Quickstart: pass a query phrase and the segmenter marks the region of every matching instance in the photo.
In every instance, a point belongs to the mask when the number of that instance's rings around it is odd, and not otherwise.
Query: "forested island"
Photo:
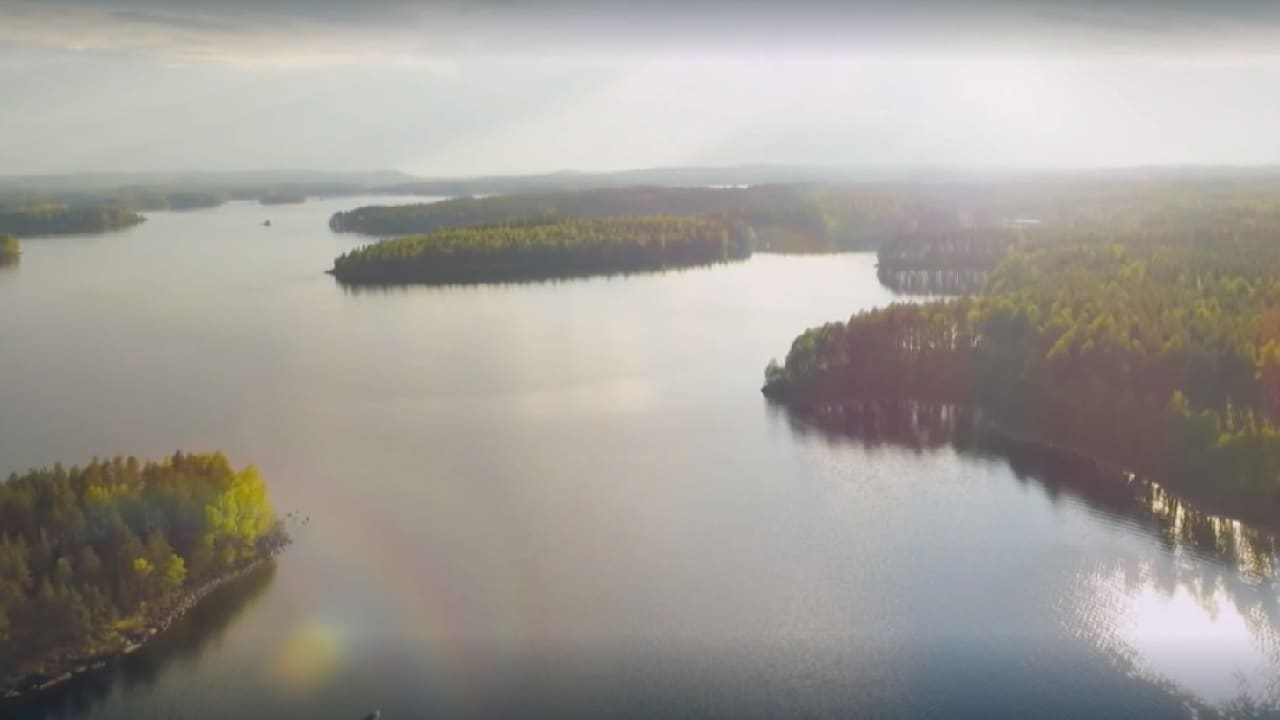
[[[987,422],[1017,435],[1081,452],[1105,463],[1147,475],[1234,516],[1274,521],[1280,506],[1280,278],[1280,251],[1269,228],[1252,223],[1211,232],[1114,234],[1109,242],[1093,235],[1077,240],[1012,246],[977,296],[916,304],[900,304],[808,330],[796,338],[782,365],[772,362],[766,370],[765,395],[802,411],[863,412],[879,401],[906,401],[978,408]]]
[[[53,203],[48,204],[17,206],[0,206],[0,234],[7,234],[19,237],[104,232],[126,228],[142,222],[146,219],[132,210],[118,206],[74,206]]]
[[[5,234],[0,234],[0,265],[12,264],[17,262],[20,258],[21,252],[21,248],[19,242],[14,236]]]
[[[253,466],[236,471],[222,454],[177,454],[161,461],[141,463],[134,458],[116,458],[67,469],[61,465],[11,476],[0,487],[0,698],[13,699],[54,686],[78,674],[100,667],[119,654],[132,652],[216,587],[275,555],[289,540],[273,510],[262,478]]]
[[[730,215],[695,217],[616,217],[600,219],[555,218],[461,228],[449,228],[369,245],[337,257],[331,273],[344,284],[368,284],[501,282],[603,274],[629,273],[717,263],[746,258],[750,253],[750,227]]]

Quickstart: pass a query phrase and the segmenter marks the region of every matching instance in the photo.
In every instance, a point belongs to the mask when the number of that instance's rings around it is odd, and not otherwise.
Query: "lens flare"
[[[333,675],[340,663],[342,648],[340,635],[332,626],[315,620],[308,620],[294,626],[271,659],[271,672],[280,687],[292,692],[304,692],[321,684]]]

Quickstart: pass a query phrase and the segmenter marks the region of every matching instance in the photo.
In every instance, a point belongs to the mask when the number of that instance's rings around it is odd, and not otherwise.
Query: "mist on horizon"
[[[804,0],[778,8],[709,2],[657,2],[638,10],[616,2],[466,3],[203,0],[179,5],[151,0],[0,1],[0,137],[3,174],[293,168],[360,170],[387,168],[429,176],[616,170],[635,167],[763,164],[873,167],[1048,168],[1147,165],[1255,165],[1280,163],[1280,98],[1268,90],[1280,85],[1280,10],[1267,3],[1120,2],[944,3],[935,1],[830,3]]]

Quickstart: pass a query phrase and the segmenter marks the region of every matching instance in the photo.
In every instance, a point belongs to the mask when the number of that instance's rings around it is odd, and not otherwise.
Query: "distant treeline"
[[[307,199],[307,195],[301,192],[293,191],[277,191],[262,195],[259,199],[260,204],[265,205],[275,205],[298,204],[304,203]]]
[[[270,204],[285,202],[300,202],[308,197],[340,197],[376,192],[371,186],[355,182],[329,181],[280,181],[227,178],[222,180],[216,176],[203,180],[175,178],[172,182],[152,184],[80,185],[69,179],[53,185],[33,180],[28,187],[15,180],[0,181],[0,207],[17,207],[47,205],[62,205],[72,207],[117,207],[135,211],[181,210],[211,208],[233,201],[252,201]]]
[[[304,185],[270,186],[236,186],[205,188],[123,188],[71,197],[69,203],[111,203],[137,210],[151,211],[164,210],[191,210],[218,207],[231,201],[256,201],[264,205],[302,203],[310,196],[325,197],[357,195],[369,191],[362,186],[341,184],[310,184]]]
[[[983,290],[990,275],[990,271],[982,268],[966,269],[900,269],[881,263],[877,269],[877,277],[882,285],[897,294],[915,296],[954,296],[974,294]]]
[[[1125,244],[1093,242],[1010,249],[977,297],[890,307],[806,331],[795,340],[783,364],[771,363],[766,372],[765,394],[803,408],[859,400],[912,400],[979,407],[1000,427],[1047,442],[1067,446],[1116,465],[1151,475],[1202,498],[1229,502],[1244,512],[1280,511],[1280,248],[1269,231],[1242,229],[1172,235],[1162,242],[1143,234]]]
[[[750,225],[756,235],[756,249],[798,252],[826,252],[835,250],[876,249],[883,241],[899,232],[910,216],[901,200],[873,189],[849,189],[836,186],[780,185],[743,188],[708,188],[632,187],[454,199],[439,202],[400,206],[371,206],[334,214],[329,225],[336,231],[383,235],[430,232],[439,229],[564,217],[595,218],[619,216],[690,216],[730,212]]]
[[[982,185],[932,185],[900,192],[907,194],[914,218],[930,217],[927,222],[909,226],[879,246],[879,262],[884,272],[929,271],[991,272],[1014,247],[1029,250],[1039,247],[1120,244],[1132,247],[1203,247],[1250,240],[1261,242],[1280,233],[1280,176],[1243,174],[1209,179],[1175,178],[1096,177],[1040,178],[1017,183]]]
[[[1001,261],[1011,247],[1026,240],[1031,231],[1017,228],[996,226],[979,228],[965,227],[927,232],[901,233],[878,248],[879,267],[884,271],[990,271]]]
[[[218,207],[232,199],[229,194],[213,191],[172,191],[160,189],[128,189],[109,193],[74,197],[67,199],[71,204],[88,205],[107,203],[137,211],[190,210]]]
[[[143,222],[145,218],[131,210],[115,206],[72,206],[56,204],[15,207],[0,207],[0,233],[21,237],[44,235],[73,234],[103,232],[125,228]]]
[[[98,191],[79,191],[54,193],[34,192],[23,192],[0,193],[0,209],[18,210],[47,207],[60,207],[72,210],[112,209],[135,212],[144,211],[196,209],[216,207],[232,199],[230,195],[223,192],[199,190],[181,190],[157,188],[120,188]]]
[[[87,657],[96,652],[117,651],[128,638],[144,636],[147,624],[181,601],[188,590],[274,551],[286,539],[271,506],[263,480],[253,467],[235,471],[222,454],[177,454],[163,461],[142,463],[132,457],[92,462],[83,467],[65,468],[61,465],[12,476],[0,486],[0,689],[24,675],[59,670],[62,657]]]
[[[336,258],[332,272],[343,283],[362,284],[494,282],[646,271],[723,262],[747,257],[750,253],[750,229],[740,220],[727,216],[689,217],[648,216],[595,219],[554,218],[460,228],[448,228],[365,246]]]
[[[560,217],[596,217],[652,215],[693,215],[729,211],[744,219],[754,230],[756,250],[779,252],[879,251],[881,264],[892,271],[925,270],[991,271],[1012,247],[1117,242],[1144,244],[1191,241],[1205,234],[1272,232],[1280,228],[1280,178],[1265,175],[1158,177],[1102,174],[1036,177],[997,182],[839,183],[781,184],[744,187],[677,187],[633,186],[472,197],[402,206],[369,206],[335,214],[330,223],[333,230],[387,236],[429,232],[437,229]]]
[[[370,191],[365,186],[342,183],[306,183],[279,185],[248,185],[173,187],[132,186],[88,189],[42,190],[0,190],[0,232],[22,237],[44,235],[95,233],[123,229],[144,221],[142,211],[175,211],[214,208],[231,201],[257,201],[267,205],[304,202],[307,197],[354,195]]]

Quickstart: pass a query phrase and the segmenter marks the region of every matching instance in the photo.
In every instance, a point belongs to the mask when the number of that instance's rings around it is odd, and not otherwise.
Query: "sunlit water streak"
[[[1276,539],[1238,521],[1198,512],[1154,483],[1137,482],[1139,495],[1167,546],[1164,553],[1131,564],[1101,562],[1096,569],[1077,578],[1076,601],[1069,623],[1106,650],[1131,662],[1134,671],[1172,684],[1214,705],[1280,708],[1280,584],[1276,574]]]
[[[1094,520],[1092,525],[1060,541],[1078,549],[1094,546],[1107,550],[1075,573],[1068,592],[1053,601],[1065,631],[1105,651],[1104,660],[1120,672],[1168,688],[1172,695],[1188,698],[1187,712],[1280,713],[1280,583],[1276,576],[1277,538],[1238,521],[1200,512],[1156,483],[1097,468],[1055,452],[1019,446],[1012,462],[1055,498],[1061,497]],[[1001,458],[1010,446],[961,409],[910,405],[831,409],[814,418],[787,418],[803,437],[825,433],[827,442],[856,443],[868,448],[910,447],[930,455],[958,450],[972,457]],[[918,488],[910,488],[905,495],[918,502]]]

